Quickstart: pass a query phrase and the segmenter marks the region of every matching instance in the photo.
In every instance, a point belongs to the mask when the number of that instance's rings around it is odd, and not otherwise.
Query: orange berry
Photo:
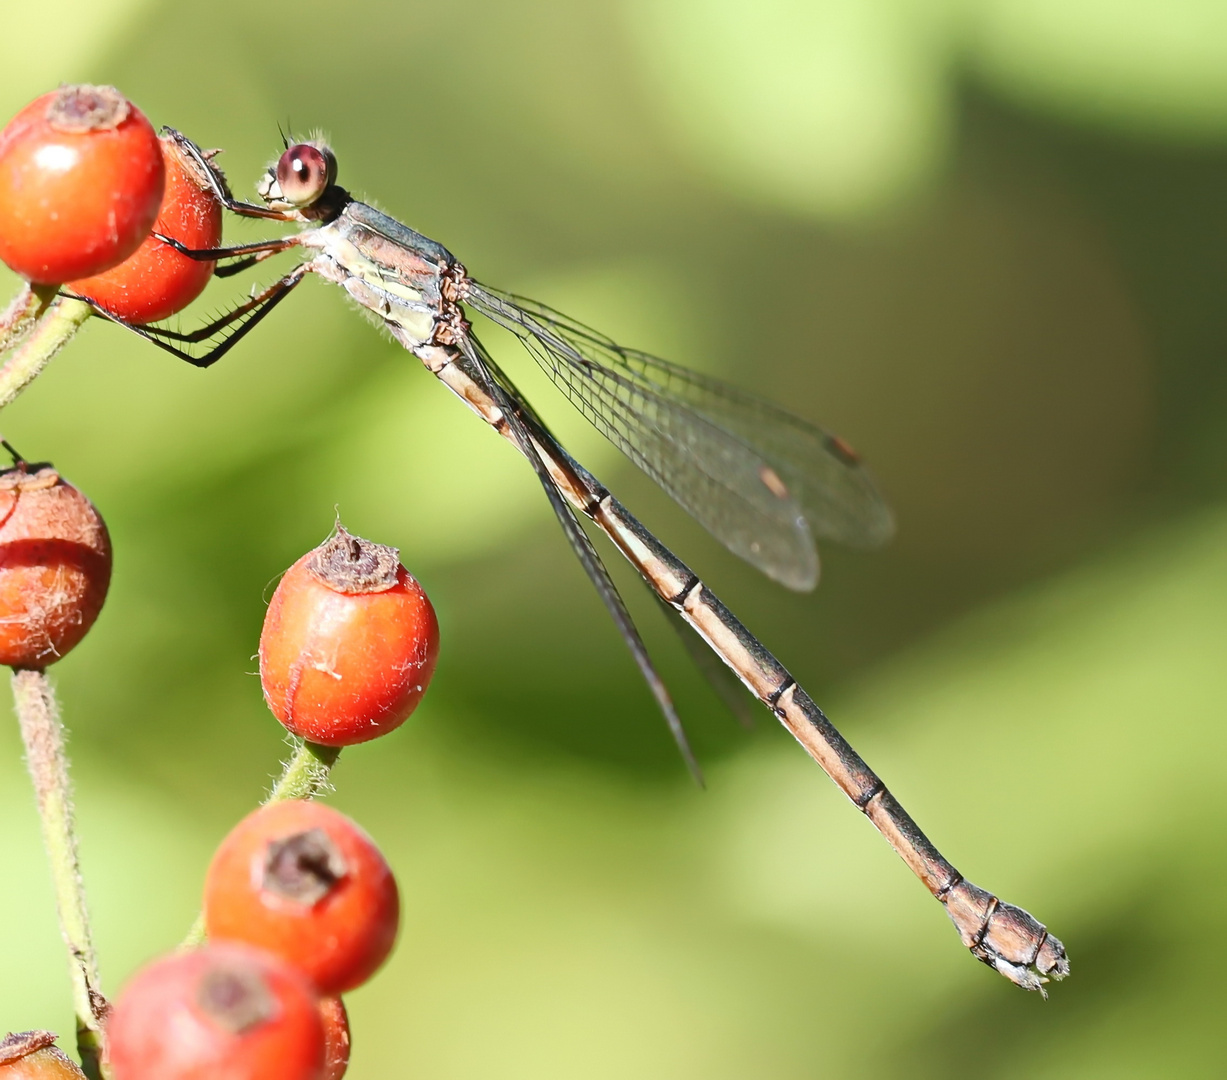
[[[276,957],[242,945],[222,943],[164,957],[138,972],[116,1001],[107,1023],[107,1053],[115,1080],[320,1080],[325,1041],[316,994],[299,972]]]
[[[112,560],[110,541],[104,521],[89,500],[48,465],[28,466],[24,462],[0,473],[0,665],[41,669],[61,658],[83,638],[102,608],[110,580]]]
[[[390,954],[399,926],[399,897],[394,875],[371,838],[347,816],[321,803],[289,800],[261,806],[236,826],[218,848],[207,872],[203,906],[207,934],[212,941],[234,940],[268,950],[299,968],[323,995],[336,995],[364,983]]]
[[[437,659],[439,630],[433,606],[415,579],[398,562],[396,550],[353,537],[339,525],[334,536],[298,561],[285,573],[270,602],[259,642],[260,673],[265,699],[278,720],[294,734],[323,745],[344,746],[372,739],[396,728],[414,711],[429,682]]]
[[[157,137],[146,116],[113,87],[75,84],[43,95],[19,112],[0,133],[0,259],[34,283],[55,284],[99,273],[131,256],[150,232],[162,200],[166,172]]]
[[[150,234],[133,255],[100,275],[70,282],[69,287],[79,295],[92,299],[110,314],[137,324],[160,321],[183,309],[203,291],[211,278],[216,263],[191,259]],[[166,169],[166,189],[153,231],[177,240],[192,250],[200,250],[218,247],[222,236],[222,208],[195,161],[186,156],[172,138],[163,135],[160,141]]]

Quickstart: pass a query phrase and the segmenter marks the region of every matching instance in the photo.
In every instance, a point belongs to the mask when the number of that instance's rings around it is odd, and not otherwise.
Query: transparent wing
[[[535,301],[504,294],[475,283],[465,302],[518,336],[551,379],[595,426],[729,549],[784,585],[799,590],[811,589],[819,578],[815,534],[857,546],[876,546],[893,534],[893,517],[855,453],[838,438],[748,393],[645,353],[624,348],[603,335]]]
[[[574,552],[612,618],[658,705],[692,776],[700,786],[704,786],[703,777],[667,688],[656,669],[631,615],[599,555],[574,512],[564,498],[532,445],[529,430],[548,451],[562,458],[565,454],[507,376],[498,367],[476,336],[470,334],[460,346],[469,374],[498,401],[514,433],[514,440],[537,474],[553,510]]]

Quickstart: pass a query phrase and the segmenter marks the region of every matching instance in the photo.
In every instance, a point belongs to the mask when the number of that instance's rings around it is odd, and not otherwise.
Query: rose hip
[[[394,943],[399,923],[399,895],[391,870],[370,837],[347,816],[321,803],[291,800],[263,805],[237,825],[218,848],[206,875],[203,916],[210,941],[242,941],[274,953],[301,969],[323,995],[336,995],[362,984],[384,962]]]
[[[130,322],[142,324],[162,320],[183,309],[203,291],[213,274],[215,262],[192,260],[153,235],[147,236],[134,254],[102,274],[68,283],[73,292],[95,301],[109,313]],[[166,170],[166,189],[153,231],[171,237],[191,249],[198,250],[219,247],[222,231],[222,208],[196,162],[189,158],[169,135],[160,139]]]
[[[85,636],[102,608],[110,580],[112,560],[110,542],[104,521],[88,499],[77,489],[63,480],[51,465],[28,466],[23,462],[0,473],[0,664],[22,668],[42,668],[61,658]]]
[[[55,284],[100,273],[130,256],[150,232],[162,200],[166,172],[157,137],[147,118],[114,87],[76,84],[45,94],[20,111],[0,133],[0,259],[34,283]]]
[[[415,579],[398,563],[396,550],[356,538],[338,525],[335,535],[299,560],[285,573],[270,602],[260,640],[260,674],[266,701],[278,720],[294,734],[323,745],[345,746],[375,738],[398,727],[416,707],[429,682],[437,658],[439,629],[433,606]]]
[[[320,1080],[325,1039],[316,994],[298,971],[277,958],[259,950],[231,943],[222,943],[168,956],[139,971],[116,1001],[107,1024],[108,1057],[116,1080]]]

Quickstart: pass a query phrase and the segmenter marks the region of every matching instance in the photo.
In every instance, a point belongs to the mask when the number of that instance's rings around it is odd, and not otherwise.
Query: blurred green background
[[[724,552],[562,405],[525,359],[495,339],[500,355],[587,464],[677,548],[798,676],[963,872],[1045,920],[1068,945],[1074,973],[1047,1001],[1023,994],[966,956],[939,907],[767,713],[749,735],[727,717],[627,574],[618,571],[689,723],[710,787],[695,790],[604,612],[571,558],[527,467],[329,286],[312,280],[212,371],[196,372],[106,324],[90,327],[3,418],[2,431],[32,458],[51,458],[101,506],[116,542],[115,582],[98,628],[55,672],[73,742],[84,860],[108,990],[186,931],[212,846],[261,794],[285,749],[251,672],[265,602],[278,573],[328,532],[337,507],[352,530],[398,547],[440,611],[443,657],[425,705],[397,735],[343,755],[333,797],[384,845],[404,887],[403,938],[387,969],[351,998],[355,1079],[1222,1075],[1221,966],[1227,954],[1222,784],[1227,666],[1227,9],[1217,0],[634,0],[353,4],[66,0],[7,11],[0,51],[0,115],[64,80],[114,82],[160,122],[227,151],[222,163],[242,193],[279,149],[277,123],[331,134],[345,185],[449,246],[480,279],[540,298],[632,343],[757,388],[844,435],[869,459],[900,520],[897,542],[879,554],[824,550],[824,581],[814,596],[787,595]],[[1,739],[0,1026],[70,1029],[67,982],[15,726]],[[206,315],[248,286],[218,283],[195,312]]]

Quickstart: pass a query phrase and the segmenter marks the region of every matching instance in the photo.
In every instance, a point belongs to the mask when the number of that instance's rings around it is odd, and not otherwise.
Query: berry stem
[[[63,297],[56,297],[48,303],[40,299],[46,310],[24,342],[0,369],[0,410],[11,403],[38,375],[59,350],[73,337],[93,311],[89,305],[79,300]],[[37,286],[32,289],[33,294],[46,296],[46,287]]]
[[[11,348],[23,337],[33,320],[40,316],[52,298],[45,289],[37,288],[25,282],[23,286],[0,316],[0,353],[6,352]]]
[[[330,771],[341,753],[341,747],[326,746],[295,738],[293,744],[295,748],[292,757],[285,765],[281,776],[264,802],[269,803],[292,799],[310,799],[319,795],[327,788]]]
[[[51,684],[42,670],[14,669],[12,680],[13,695],[26,752],[27,764],[34,786],[45,846],[48,854],[62,935],[69,954],[73,998],[77,1019],[77,1042],[84,1070],[92,1080],[106,1077],[100,1066],[103,1020],[108,1005],[99,988],[99,976],[80,870],[64,733]]]
[[[305,740],[293,738],[294,752],[289,761],[284,764],[282,773],[266,800],[265,804],[294,799],[313,799],[327,789],[330,770],[338,758],[342,748],[321,745]],[[203,913],[197,917],[179,949],[187,949],[201,946],[207,939]]]

